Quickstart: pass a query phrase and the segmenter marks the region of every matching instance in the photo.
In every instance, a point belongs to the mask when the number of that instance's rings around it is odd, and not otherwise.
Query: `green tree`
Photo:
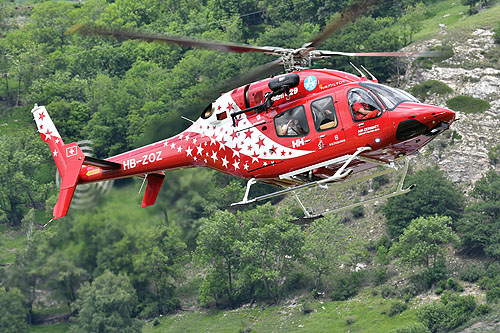
[[[107,271],[94,280],[92,284],[86,283],[80,288],[77,302],[73,305],[78,312],[78,317],[75,324],[72,328],[72,332],[141,332],[141,322],[134,317],[138,302],[136,293],[129,279],[126,275],[116,275]]]
[[[275,303],[279,303],[280,299],[280,291],[291,271],[293,267],[293,263],[301,258],[303,254],[304,235],[298,226],[288,222],[289,216],[284,215],[279,217],[275,216],[275,210],[268,202],[268,204],[257,207],[242,214],[242,221],[244,225],[245,240],[240,243],[241,253],[243,259],[251,272],[249,275],[252,279],[257,280],[262,282],[266,290]]]
[[[416,184],[416,188],[407,194],[388,199],[383,211],[387,221],[387,230],[390,235],[397,238],[414,218],[421,217],[432,216],[436,214],[451,217],[454,222],[459,219],[463,211],[464,201],[464,197],[457,185],[455,185],[444,176],[444,172],[435,167],[431,167],[419,171],[414,174],[409,176],[405,182],[407,184]]]
[[[413,37],[414,33],[418,32],[422,27],[422,21],[424,18],[426,12],[426,8],[424,3],[420,2],[413,6],[411,4],[406,7],[405,14],[401,17],[400,21],[403,26],[404,34],[403,32],[404,40],[404,44],[407,45],[407,38],[409,37],[408,43],[413,43]]]
[[[471,205],[467,207],[463,218],[457,221],[456,226],[457,232],[460,237],[460,247],[467,253],[482,253],[493,259],[500,260],[500,175],[491,169],[484,177],[477,181],[471,195],[475,200]]]
[[[180,302],[175,293],[175,287],[174,282],[182,277],[182,270],[183,266],[188,260],[186,249],[186,245],[180,238],[181,233],[179,228],[175,225],[156,227],[147,230],[143,230],[137,238],[137,250],[133,257],[133,271],[128,273],[137,291],[139,299],[141,310],[140,316],[148,318],[154,316],[165,314],[177,310],[180,306]]]
[[[458,238],[451,228],[451,218],[444,216],[432,216],[430,217],[422,217],[412,220],[409,226],[405,229],[398,242],[394,243],[390,250],[391,254],[397,256],[401,262],[411,267],[415,265],[420,265],[429,268],[437,262],[440,257],[444,256],[445,252],[445,245],[457,241]]]
[[[239,246],[241,241],[244,239],[242,227],[235,215],[226,211],[216,211],[214,215],[209,218],[203,220],[197,240],[196,256],[198,260],[204,267],[208,268],[208,276],[204,281],[200,290],[200,297],[206,303],[209,298],[213,297],[218,305],[226,305],[233,307],[237,305],[237,300],[241,293],[244,286],[244,282],[241,273],[243,268]]]
[[[89,277],[87,272],[83,269],[76,266],[67,256],[60,252],[56,252],[48,257],[41,268],[43,280],[45,281],[45,286],[49,288],[52,292],[53,297],[65,301],[70,309],[72,303],[76,301],[77,297],[77,291],[81,283]]]
[[[321,281],[322,277],[328,274],[335,268],[340,265],[349,245],[349,236],[347,228],[341,223],[339,217],[336,216],[332,217],[325,217],[314,221],[308,229],[308,234],[305,239],[304,248],[304,254],[306,265],[314,272],[315,276],[314,286],[316,290],[320,291]]]
[[[5,332],[28,332],[28,329],[26,321],[26,313],[25,309],[23,305],[23,297],[19,289],[14,288],[6,290],[3,286],[0,290],[0,331]]]
[[[2,136],[0,140],[0,159],[5,162],[0,164],[0,222],[8,223],[12,226],[19,226],[25,213],[31,208],[43,208],[46,199],[51,190],[53,177],[52,169],[48,167],[48,161],[51,155],[47,148],[34,131],[23,131],[21,132]]]

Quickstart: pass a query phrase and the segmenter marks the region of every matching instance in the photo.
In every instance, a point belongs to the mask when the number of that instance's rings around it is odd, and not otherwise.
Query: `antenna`
[[[374,82],[378,83],[378,81],[374,75],[370,72],[362,65],[361,64],[361,68],[371,76],[371,80]]]
[[[365,77],[366,79],[366,75],[358,68],[351,62],[350,63],[350,64],[355,70],[359,72],[361,77]]]
[[[181,116],[181,118],[192,123],[196,123],[194,121],[190,119],[183,116]]]

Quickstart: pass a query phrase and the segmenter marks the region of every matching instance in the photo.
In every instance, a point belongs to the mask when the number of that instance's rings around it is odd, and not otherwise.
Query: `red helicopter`
[[[259,52],[279,56],[279,59],[261,67],[253,73],[264,73],[277,66],[285,65],[285,74],[242,85],[223,94],[207,107],[190,127],[177,135],[106,159],[99,159],[85,155],[76,143],[64,144],[45,107],[36,105],[31,111],[42,139],[48,143],[62,181],[58,201],[53,210],[53,220],[66,215],[77,185],[134,176],[142,176],[147,184],[141,207],[154,205],[165,176],[164,171],[197,166],[210,168],[248,180],[245,197],[234,205],[246,204],[314,186],[339,186],[368,179],[400,169],[395,161],[415,152],[448,128],[455,119],[455,113],[448,109],[421,103],[407,92],[378,83],[375,77],[361,66],[370,79],[358,68],[359,76],[340,71],[324,69],[309,69],[312,60],[338,56],[430,56],[430,53],[393,52],[351,53],[316,50],[317,46],[342,25],[353,19],[359,9],[351,8],[312,41],[299,49],[287,49],[275,47],[259,47],[105,29],[89,26],[75,26],[73,32],[168,43],[234,52]],[[413,186],[403,189],[403,183],[408,167],[406,159],[402,177],[396,190],[392,193],[330,211],[345,209],[408,192]],[[283,188],[273,193],[249,199],[250,187],[257,182],[275,185]],[[350,176],[380,166],[382,170],[356,179]],[[320,216],[311,214],[296,197],[307,219]]]

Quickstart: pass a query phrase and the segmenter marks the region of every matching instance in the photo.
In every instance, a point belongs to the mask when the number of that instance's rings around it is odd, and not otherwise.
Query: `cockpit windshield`
[[[410,94],[402,90],[375,83],[363,82],[359,84],[368,89],[377,95],[377,97],[381,100],[388,110],[392,110],[400,104],[404,102],[408,102],[419,103],[417,99]]]

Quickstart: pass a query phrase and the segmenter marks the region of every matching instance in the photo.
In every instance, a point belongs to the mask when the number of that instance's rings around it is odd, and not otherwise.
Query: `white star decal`
[[[163,145],[166,147],[168,146],[168,140],[165,140]]]
[[[247,163],[245,163],[243,167],[244,167],[245,170],[248,170],[249,167]]]
[[[267,162],[264,162],[263,165],[266,166],[267,166]]]
[[[185,140],[188,141],[190,137],[189,138],[189,134],[186,134]]]
[[[171,149],[174,149],[176,145],[175,144],[173,141],[171,145],[170,144]]]
[[[239,163],[240,162],[236,161],[232,164],[234,166],[235,170],[239,169]]]
[[[182,140],[183,138],[183,134],[179,134],[178,138],[180,139],[178,140]]]
[[[182,148],[180,145],[177,149],[178,154],[179,153],[182,152]]]
[[[222,166],[225,167],[227,166],[228,162],[228,161],[225,156],[224,156],[221,161],[222,161]]]
[[[254,162],[258,162],[258,157],[256,156],[251,156],[252,158],[252,164]]]
[[[211,142],[210,145],[215,145],[216,143],[215,137],[210,137]]]
[[[53,155],[55,157],[57,157],[58,153],[57,150],[54,150]]]
[[[196,147],[197,149],[197,153],[198,155],[202,155],[203,149],[202,145],[200,143],[200,146]]]
[[[214,163],[217,159],[218,160],[217,156],[215,151],[213,151],[213,153],[211,157],[214,161]]]
[[[191,153],[193,149],[192,149],[189,147],[185,150],[187,154],[187,156],[192,156],[192,153]]]
[[[192,142],[195,146],[197,141],[196,137],[195,136],[192,140]]]
[[[59,139],[56,139],[55,142],[57,145],[59,143]]]

